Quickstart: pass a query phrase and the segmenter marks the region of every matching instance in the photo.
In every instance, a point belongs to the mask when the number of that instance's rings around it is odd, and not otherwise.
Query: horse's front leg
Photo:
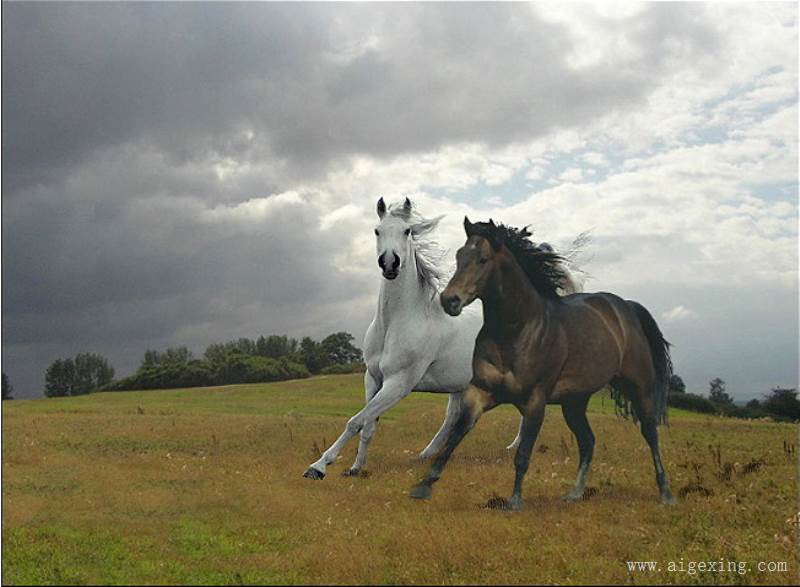
[[[520,434],[520,440],[515,457],[515,479],[513,491],[508,503],[510,509],[519,511],[522,507],[522,487],[524,478],[529,466],[532,450],[539,433],[544,417],[546,403],[545,394],[534,392],[527,404],[521,410],[523,418]]]
[[[382,387],[363,409],[349,420],[344,431],[334,443],[323,454],[320,459],[311,465],[303,475],[313,479],[322,479],[325,475],[327,466],[335,461],[342,449],[350,439],[364,429],[367,424],[374,421],[382,414],[411,392],[416,380],[406,372],[385,377]]]
[[[446,440],[444,446],[435,458],[428,474],[411,490],[410,497],[417,499],[429,499],[432,494],[432,486],[440,477],[452,453],[484,412],[494,407],[496,403],[490,394],[472,384],[463,392],[464,407],[458,420],[450,430]]]
[[[357,454],[353,465],[344,472],[345,476],[357,476],[363,468],[366,462],[369,443],[377,428],[378,420],[377,417],[374,421],[366,423],[360,432],[360,439]],[[365,402],[367,405],[380,389],[380,384],[368,370],[365,374]]]

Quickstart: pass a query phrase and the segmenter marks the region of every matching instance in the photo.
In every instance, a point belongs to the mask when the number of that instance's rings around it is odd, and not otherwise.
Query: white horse
[[[412,207],[411,201],[407,197],[403,204],[387,207],[382,197],[376,205],[380,221],[375,230],[378,260],[384,279],[381,286],[376,314],[365,335],[364,344],[366,406],[349,420],[343,433],[303,475],[313,479],[323,479],[328,465],[334,462],[345,445],[354,435],[361,433],[356,459],[344,475],[358,475],[366,463],[368,446],[376,430],[378,418],[412,391],[441,392],[450,394],[445,420],[440,429],[419,456],[423,459],[433,456],[441,449],[450,429],[459,418],[462,408],[462,393],[472,377],[472,358],[476,337],[484,321],[480,310],[472,306],[465,309],[459,317],[453,318],[444,312],[439,301],[440,279],[443,273],[436,263],[434,245],[427,237],[442,218],[424,219]],[[519,435],[508,448],[514,448],[519,441]]]

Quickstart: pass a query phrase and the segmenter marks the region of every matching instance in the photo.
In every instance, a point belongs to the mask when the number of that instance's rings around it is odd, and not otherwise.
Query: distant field
[[[167,583],[216,584],[279,583],[582,583],[797,584],[797,455],[785,452],[784,443],[799,444],[796,425],[723,419],[671,411],[671,427],[661,428],[662,452],[679,504],[671,508],[659,504],[649,451],[636,426],[614,415],[611,400],[594,399],[589,418],[598,439],[587,501],[568,505],[559,500],[573,484],[578,451],[557,407],[550,406],[525,485],[526,510],[515,514],[482,507],[493,494],[508,495],[513,481],[513,456],[502,448],[514,437],[519,416],[507,406],[488,413],[460,446],[429,502],[411,501],[406,493],[426,467],[411,460],[440,427],[447,397],[414,393],[382,418],[371,448],[367,479],[341,478],[357,447],[354,440],[323,482],[302,478],[304,470],[339,433],[364,400],[359,374],[259,385],[100,394],[74,398],[3,402],[3,584]],[[747,562],[749,573],[668,571],[668,563]],[[657,561],[661,571],[630,571],[625,561]],[[786,571],[758,571],[758,563],[786,563]]]

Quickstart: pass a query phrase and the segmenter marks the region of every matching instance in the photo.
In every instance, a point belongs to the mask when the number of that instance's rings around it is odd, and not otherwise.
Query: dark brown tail
[[[637,302],[628,300],[628,304],[634,309],[647,338],[656,375],[655,392],[656,418],[658,423],[667,423],[667,404],[669,389],[669,384],[673,368],[670,352],[670,343],[666,341],[656,322],[647,309]]]

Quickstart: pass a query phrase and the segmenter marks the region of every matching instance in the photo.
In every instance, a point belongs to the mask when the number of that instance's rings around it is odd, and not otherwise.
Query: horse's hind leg
[[[641,432],[650,447],[656,475],[656,479],[662,502],[666,504],[674,504],[675,500],[669,488],[668,478],[661,459],[657,427],[657,419],[653,394],[646,396],[641,393],[641,389],[653,389],[653,384],[649,386],[630,386],[633,391],[629,396],[640,421]]]
[[[524,422],[524,417],[520,419],[520,423],[517,434],[511,444],[506,447],[507,450],[511,450],[518,447],[521,440]]]
[[[437,454],[444,445],[450,431],[460,417],[463,407],[463,402],[462,400],[463,392],[456,392],[450,394],[447,408],[446,417],[439,430],[427,446],[419,455],[419,459],[423,460],[431,457]]]
[[[562,404],[562,412],[568,426],[577,439],[580,459],[575,487],[564,499],[570,501],[575,501],[582,498],[590,465],[592,460],[595,441],[594,436],[586,416],[586,410],[590,395],[586,395],[575,399],[567,400]]]
[[[641,432],[650,447],[654,464],[656,474],[656,478],[660,493],[662,502],[668,504],[674,504],[675,500],[670,491],[666,472],[662,464],[659,447],[656,415],[650,415],[644,416],[640,414],[641,426]]]

